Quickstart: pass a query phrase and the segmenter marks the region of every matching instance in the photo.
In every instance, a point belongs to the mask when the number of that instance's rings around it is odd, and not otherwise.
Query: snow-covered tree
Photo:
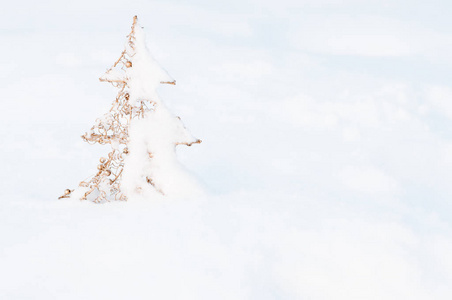
[[[176,159],[175,146],[181,144],[189,146],[202,141],[193,137],[184,126],[179,117],[174,116],[166,107],[159,97],[156,91],[159,84],[175,84],[175,80],[170,77],[166,71],[161,68],[151,55],[146,46],[143,28],[139,25],[135,15],[131,32],[127,37],[125,49],[119,58],[99,80],[109,82],[119,90],[116,98],[113,102],[110,111],[97,120],[89,132],[81,136],[87,143],[111,144],[111,152],[105,157],[100,158],[97,173],[79,184],[78,188],[74,190],[66,190],[62,198],[72,198],[102,202],[112,200],[124,200],[136,193],[149,195],[157,193],[165,195],[183,192],[193,186],[193,182]]]

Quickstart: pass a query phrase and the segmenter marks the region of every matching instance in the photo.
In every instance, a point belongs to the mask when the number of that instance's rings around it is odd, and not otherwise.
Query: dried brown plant
[[[97,119],[95,124],[90,131],[82,136],[83,140],[91,144],[110,144],[112,148],[111,152],[105,157],[100,157],[100,163],[97,167],[97,173],[81,182],[78,186],[86,188],[86,192],[81,196],[81,200],[86,200],[88,196],[95,191],[99,191],[93,201],[97,203],[107,201],[111,198],[118,200],[127,200],[126,196],[121,192],[121,178],[124,166],[124,159],[128,152],[127,145],[129,141],[129,136],[128,131],[130,123],[134,118],[143,118],[146,112],[154,109],[156,104],[152,101],[142,101],[138,106],[133,106],[129,104],[128,84],[126,79],[111,79],[101,77],[99,81],[105,81],[110,83],[119,90],[115,100],[112,104],[110,111],[101,118]],[[124,50],[121,55],[111,68],[107,70],[107,74],[115,68],[119,68],[123,71],[132,67],[132,62],[126,50]],[[126,36],[128,37],[127,44],[133,51],[135,38],[135,29],[137,25],[137,17],[134,16],[130,34]],[[73,190],[67,189],[59,199],[64,198],[69,198]],[[175,81],[160,83],[175,85]],[[152,178],[147,178],[148,183],[153,185]]]

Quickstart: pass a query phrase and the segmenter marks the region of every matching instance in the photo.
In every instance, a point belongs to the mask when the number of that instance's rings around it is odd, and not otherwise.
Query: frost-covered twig
[[[88,143],[111,144],[112,151],[105,157],[100,158],[97,172],[86,180],[82,181],[77,189],[73,190],[67,189],[60,198],[77,198],[83,200],[91,200],[98,203],[113,200],[125,200],[134,193],[140,193],[147,189],[151,188],[159,194],[166,195],[173,188],[178,177],[182,187],[188,181],[183,175],[175,158],[174,145],[185,145],[189,146],[202,141],[193,137],[182,124],[180,118],[173,116],[164,105],[156,92],[158,84],[170,84],[175,85],[175,81],[157,63],[152,57],[147,49],[143,32],[135,15],[125,48],[121,55],[99,80],[110,83],[119,90],[116,98],[113,102],[110,111],[102,117],[97,119],[95,125],[81,137]]]

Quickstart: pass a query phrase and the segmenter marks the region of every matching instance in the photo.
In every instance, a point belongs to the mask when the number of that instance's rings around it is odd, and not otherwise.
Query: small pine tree
[[[175,190],[179,191],[189,184],[191,180],[177,161],[175,153],[175,146],[182,144],[189,146],[202,141],[193,137],[184,126],[179,118],[172,115],[160,99],[156,91],[158,84],[170,84],[175,85],[175,81],[153,59],[146,46],[144,33],[135,16],[124,50],[119,58],[113,65],[99,80],[110,83],[119,90],[116,98],[113,102],[110,111],[97,119],[92,129],[81,137],[88,143],[111,144],[111,152],[105,157],[100,158],[100,163],[96,174],[81,182],[76,190],[67,189],[60,198],[76,198],[82,200],[91,200],[97,203],[113,200],[125,200],[135,193],[159,193],[164,195]]]

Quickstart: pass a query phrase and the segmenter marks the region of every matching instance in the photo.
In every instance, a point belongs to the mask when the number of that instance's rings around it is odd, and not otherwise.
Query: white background
[[[448,1],[365,1],[353,0],[247,1],[12,1],[2,4],[0,15],[0,130],[2,163],[0,169],[0,299],[322,299],[450,299],[452,275],[451,197],[452,193],[452,83],[452,20]],[[74,187],[93,172],[99,157],[108,151],[108,147],[86,145],[80,138],[109,107],[116,94],[115,89],[97,79],[119,57],[135,13],[147,33],[150,51],[177,82],[177,86],[162,86],[159,92],[168,106],[203,143],[177,150],[180,160],[204,185],[209,194],[201,199],[176,199],[166,202],[93,204],[55,200],[64,189]]]

